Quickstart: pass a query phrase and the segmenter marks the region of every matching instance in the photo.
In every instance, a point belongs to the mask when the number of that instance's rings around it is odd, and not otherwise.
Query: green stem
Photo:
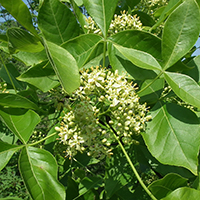
[[[143,88],[139,91],[136,93],[138,94],[144,91],[145,90],[157,80],[163,73],[164,72],[160,72],[154,80],[148,84]]]
[[[44,138],[34,143],[30,144],[29,145],[29,146],[33,146],[38,144],[53,136],[57,134],[57,132],[56,132],[52,134],[47,136]]]
[[[122,144],[117,136],[115,132],[117,132],[108,124],[107,123],[107,127],[109,127],[113,133],[114,136],[120,146],[120,147],[122,150],[128,162],[131,167],[131,168],[135,175],[142,187],[151,198],[153,200],[157,200],[157,199],[150,191],[146,186],[142,180],[140,176],[134,166],[128,154],[124,148]]]
[[[103,68],[105,68],[106,56],[106,55],[107,41],[105,40],[104,39],[104,43],[103,56]]]
[[[15,91],[16,94],[17,92],[17,91],[12,79],[8,70],[5,64],[1,55],[0,53],[0,57],[4,67],[8,76]]]

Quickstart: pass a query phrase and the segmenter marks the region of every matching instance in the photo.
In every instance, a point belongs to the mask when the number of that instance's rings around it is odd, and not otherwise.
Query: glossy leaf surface
[[[181,98],[184,101],[196,107],[200,108],[200,86],[190,77],[186,75],[180,74],[179,73],[165,72],[164,76],[166,80],[173,90],[177,96]]]
[[[104,37],[106,38],[107,36],[107,32],[109,28],[110,24],[114,14],[116,6],[117,6],[118,0],[112,0],[106,1],[108,0],[83,0],[84,6],[85,6],[87,10],[90,15],[94,20],[100,28],[102,32]]]
[[[81,35],[63,44],[62,47],[67,50],[70,54],[72,54],[76,61],[79,68],[81,68],[88,60],[94,50],[102,39],[103,38],[99,36],[94,34],[84,34],[86,35]]]
[[[161,41],[159,38],[152,34],[145,32],[137,30],[126,30],[128,31],[123,31],[116,34],[110,37],[109,36],[109,41],[112,41],[113,44],[118,44],[124,47],[130,48],[142,51],[146,51],[145,52],[150,54],[159,61],[161,61]]]
[[[40,9],[38,18],[39,28],[41,29],[43,36],[44,34],[45,39],[49,41],[59,45],[72,38],[78,35],[79,31],[79,26],[71,10],[66,6],[58,0],[45,0],[41,8]]]
[[[57,164],[55,159],[48,151],[41,149],[28,146],[30,147],[23,148],[19,159],[19,166],[20,172],[24,180],[26,186],[31,196],[34,200],[43,200],[50,199],[61,200],[65,199],[65,190],[63,186],[58,182],[57,177]]]
[[[170,104],[162,105],[159,101],[151,112],[151,113],[153,119],[150,123],[149,121],[146,133],[142,134],[142,135],[149,150],[154,157],[159,161],[164,164],[166,164],[185,167],[186,168],[196,175],[197,173],[197,164],[198,162],[197,157],[199,150],[199,142],[200,138],[199,131],[200,130],[199,121],[198,117],[190,110],[175,104]]]
[[[173,65],[175,63],[181,58],[191,49],[198,39],[200,27],[200,19],[199,8],[195,1],[193,0],[186,0],[174,10],[167,20],[164,27],[162,39],[162,55],[164,62],[164,69],[166,69]]]
[[[0,171],[4,168],[9,161],[13,154],[21,148],[22,148],[22,146],[7,144],[9,143],[2,142],[0,139],[0,161],[1,159],[0,166]]]
[[[0,111],[0,115],[2,118],[4,122],[11,131],[20,139],[22,143],[26,144],[31,136],[36,125],[40,122],[40,118],[39,115],[34,112],[35,111],[30,110],[14,109],[8,108],[6,109],[1,109]]]
[[[48,49],[50,56],[49,58],[52,66],[61,83],[62,87],[64,88],[67,93],[72,93],[75,89],[79,87],[80,81],[79,76],[79,72],[77,64],[75,59],[74,58],[68,51],[61,47],[57,45],[50,42],[47,42]]]
[[[28,8],[27,7],[25,3],[21,0],[8,0],[10,1],[4,0],[0,0],[1,5],[14,17],[17,21],[29,31],[34,34],[37,35],[37,32],[33,26],[32,22],[32,18]]]
[[[184,178],[177,174],[169,173],[163,178],[159,180],[154,181],[153,183],[148,186],[150,187],[148,187],[157,199],[160,199],[166,196],[167,196],[168,193],[172,192],[176,189],[180,187],[188,186],[187,185],[187,181],[189,181],[185,178]]]
[[[114,45],[114,47],[128,59],[134,64],[139,67],[146,69],[155,70],[161,70],[161,66],[160,65],[156,60],[154,57],[147,53],[139,50],[123,47],[118,45]]]
[[[166,197],[160,200],[178,200],[178,199],[182,200],[186,200],[190,199],[192,200],[196,200],[198,199],[200,195],[200,191],[198,190],[194,190],[196,189],[183,187],[182,188],[178,188],[178,189],[174,191]]]

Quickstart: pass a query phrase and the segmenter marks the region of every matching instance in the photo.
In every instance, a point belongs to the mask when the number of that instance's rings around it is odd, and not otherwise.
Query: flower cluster
[[[75,155],[78,151],[82,152],[87,151],[89,155],[101,159],[107,155],[112,155],[112,143],[116,142],[113,136],[113,131],[117,136],[124,144],[129,143],[138,142],[134,140],[134,136],[138,135],[140,132],[145,130],[145,122],[151,119],[151,116],[147,115],[148,110],[145,104],[141,105],[139,102],[139,97],[135,94],[136,85],[131,82],[128,82],[124,74],[123,76],[119,75],[117,70],[113,73],[110,71],[101,67],[97,67],[81,71],[81,86],[74,92],[70,98],[72,102],[69,111],[65,114],[59,128],[56,126],[56,130],[60,132],[59,135],[62,143],[67,146],[66,155],[70,157]]]
[[[153,17],[155,12],[162,7],[167,5],[169,1],[170,0],[141,0],[139,4],[137,5],[135,10],[138,10],[146,13],[152,16]]]
[[[122,14],[120,15],[114,15],[114,20],[112,20],[110,26],[108,30],[108,36],[110,36],[117,33],[121,31],[134,29],[141,30],[142,30],[142,24],[137,15],[132,16],[125,11],[124,11],[120,13]],[[100,29],[96,23],[95,23],[91,17],[88,17],[87,21],[88,25],[83,26],[89,31],[86,33],[93,33],[97,34],[102,35],[102,33]]]

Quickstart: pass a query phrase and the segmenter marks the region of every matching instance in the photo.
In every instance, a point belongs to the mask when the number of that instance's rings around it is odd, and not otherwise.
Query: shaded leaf
[[[148,123],[146,133],[142,134],[142,135],[149,150],[154,157],[161,163],[166,164],[185,167],[190,170],[193,174],[197,175],[197,164],[198,162],[197,157],[199,150],[199,139],[200,141],[199,129],[200,129],[198,117],[190,110],[175,104],[170,104],[162,105],[159,101],[151,112],[153,120]]]
[[[38,114],[31,110],[15,109],[8,108],[6,109],[1,109],[0,111],[0,115],[2,118],[4,122],[11,131],[20,139],[23,144],[26,144],[31,136],[36,125],[40,122],[40,118]]]
[[[143,91],[140,93],[139,91],[140,101],[143,102],[147,102],[149,104],[156,103],[158,101],[163,90],[164,84],[164,79],[159,79],[157,80],[147,88]],[[147,86],[148,84],[152,82],[152,80],[145,80],[142,84],[142,86],[140,88],[141,90]]]
[[[76,36],[79,34],[79,29],[80,29],[76,19],[71,10],[65,5],[58,0],[45,0],[40,9],[38,17],[38,21],[39,27],[46,40],[47,40],[54,43],[59,45]]]
[[[0,0],[1,5],[14,17],[17,21],[29,31],[35,35],[37,35],[37,32],[34,27],[32,23],[32,18],[28,8],[25,3],[21,0],[11,0],[7,1],[3,0]]]
[[[9,73],[9,77],[4,66],[2,65],[1,69],[0,70],[0,77],[4,80],[9,84],[12,85],[11,81],[10,80],[11,77],[13,83],[17,89],[21,90],[25,88],[25,84],[17,80],[16,77],[18,77],[20,74],[17,69],[16,66],[11,63],[7,63],[9,64],[6,64],[7,69]]]
[[[21,148],[24,146],[14,145],[13,145],[3,142],[0,140],[0,161],[1,159],[0,166],[0,171],[4,168],[9,161],[13,154]]]
[[[39,39],[29,33],[28,32],[18,28],[11,28],[7,30],[7,35],[9,42],[9,49],[10,53],[16,53],[17,51],[17,50],[34,53],[35,52],[39,52],[43,50],[44,48]]]
[[[164,76],[166,80],[173,90],[176,95],[184,101],[196,107],[200,108],[200,86],[190,77],[186,75],[182,74],[169,72],[165,72]]]
[[[117,6],[118,0],[83,0],[84,6],[85,6],[87,10],[90,15],[94,20],[100,28],[102,32],[104,37],[106,38],[107,36],[107,32],[109,28],[110,24],[114,14],[116,6]]]
[[[82,179],[80,184],[79,185],[79,196],[83,195],[89,191],[90,190],[96,187],[100,187],[102,183],[103,179],[102,181],[102,178],[95,176],[91,176],[93,177],[85,177]]]
[[[138,16],[140,21],[141,21],[143,26],[152,26],[156,23],[155,22],[151,16],[144,12],[139,11],[136,11],[132,12],[132,15],[138,14],[136,15]]]
[[[200,25],[200,17],[199,8],[195,1],[193,0],[186,0],[174,10],[167,20],[164,27],[162,38],[162,55],[164,62],[164,69],[166,69],[173,65],[175,63],[181,58],[193,47],[197,40],[199,35]]]
[[[162,69],[160,65],[156,60],[154,57],[147,53],[143,51],[138,50],[124,47],[118,45],[114,45],[115,48],[119,50],[118,51],[134,64],[139,67],[146,69],[153,70],[160,70]]]
[[[196,200],[198,199],[200,195],[200,191],[190,188],[186,187],[182,187],[184,188],[179,188],[174,191],[166,197],[161,200],[178,200],[176,199],[186,200],[190,199],[192,200]]]
[[[58,182],[57,177],[57,173],[58,167],[55,159],[48,151],[30,146],[28,147],[23,148],[19,158],[19,166],[20,172],[22,176],[26,186],[31,196],[34,200],[41,200],[50,199],[61,200],[65,199],[65,190],[63,186]]]
[[[159,180],[154,181],[152,184],[150,184],[148,188],[149,188],[154,196],[158,199],[160,199],[166,196],[167,196],[168,193],[173,192],[173,190],[178,189],[176,188],[187,186],[187,183],[188,179],[184,178],[177,174],[169,173],[163,178]]]
[[[31,109],[38,110],[39,109],[38,106],[29,100],[28,99],[16,94],[2,93],[0,93],[0,105],[3,106],[11,107],[16,108],[20,108]]]
[[[63,44],[62,45],[63,48],[67,50],[70,54],[72,54],[76,61],[79,68],[80,68],[86,63],[93,52],[94,50],[102,39],[103,38],[99,36],[94,34],[84,34],[86,35],[81,35]]]
[[[49,63],[50,62],[43,62],[43,63],[36,65],[30,68],[19,76],[17,79],[31,84],[38,88],[44,92],[46,92],[58,85],[59,83],[54,71]]]
[[[80,83],[79,72],[77,64],[75,59],[74,58],[68,51],[61,47],[57,45],[50,42],[47,42],[47,47],[49,54],[49,59],[56,74],[57,75],[62,86],[67,93],[71,93],[76,89],[78,88]]]

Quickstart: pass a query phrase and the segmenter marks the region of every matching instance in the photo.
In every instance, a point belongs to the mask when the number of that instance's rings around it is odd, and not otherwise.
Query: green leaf
[[[40,9],[38,17],[38,21],[39,27],[46,40],[47,40],[54,43],[59,45],[74,37],[78,35],[80,29],[76,19],[71,10],[66,6],[58,0],[45,0]]]
[[[3,106],[15,108],[23,108],[28,109],[39,110],[38,106],[29,100],[28,99],[16,94],[2,93],[0,95],[0,105]]]
[[[84,6],[85,6],[87,10],[90,15],[94,20],[100,28],[102,32],[104,37],[107,38],[107,32],[108,30],[112,19],[118,2],[118,0],[83,0]]]
[[[195,1],[193,0],[186,0],[174,10],[167,20],[164,27],[162,39],[162,55],[164,63],[164,69],[166,69],[173,65],[175,63],[181,58],[193,47],[197,40],[199,35],[200,25],[200,19],[199,8]]]
[[[200,108],[200,86],[190,77],[186,75],[180,74],[179,73],[165,72],[164,76],[166,80],[173,90],[176,95],[184,101],[196,107]]]
[[[75,59],[79,68],[81,68],[88,60],[94,50],[102,39],[103,38],[99,36],[94,34],[84,34],[86,35],[81,35],[63,44],[62,43],[62,47],[68,51]]]
[[[159,19],[156,23],[152,28],[153,29],[154,29],[160,25],[173,11],[173,9],[174,11],[176,7],[182,3],[182,0],[170,0],[168,4],[166,5],[168,6],[162,7],[155,12],[154,15],[155,17],[159,17]]]
[[[20,90],[24,89],[25,88],[25,84],[24,84],[16,79],[16,77],[18,77],[20,75],[16,67],[16,66],[11,63],[7,63],[9,64],[6,64],[6,66],[10,76],[9,77],[5,68],[2,64],[2,66],[0,70],[0,77],[4,80],[9,84],[12,85],[11,80],[10,82],[10,78],[11,76],[12,81],[16,88]]]
[[[200,193],[200,191],[190,188],[186,187],[181,187],[183,188],[179,188],[174,191],[166,197],[161,200],[178,200],[178,199],[182,200],[186,200],[190,199],[191,200],[195,200],[199,199]]]
[[[124,74],[124,72],[127,72],[128,74],[128,78],[131,78],[135,80],[141,80],[143,81],[147,79],[152,79],[156,77],[157,75],[154,71],[145,69],[138,67],[135,65],[125,57],[110,43],[108,45],[108,52],[110,64],[114,70],[118,70],[118,71],[120,75]]]
[[[86,32],[87,34],[87,29],[83,26],[88,25],[87,20],[86,22],[87,17],[82,13],[80,8],[77,6],[79,6],[76,2],[75,0],[71,0],[71,3],[73,7],[73,11],[75,12],[75,15],[81,26],[85,34]],[[79,0],[81,1],[83,0]]]
[[[13,154],[21,148],[24,146],[14,145],[13,145],[3,142],[0,140],[0,161],[1,159],[0,166],[0,171],[4,168],[9,161]]]
[[[159,101],[151,112],[153,120],[147,124],[146,133],[142,134],[142,135],[149,150],[154,157],[160,162],[164,164],[179,166],[185,167],[190,170],[193,174],[197,175],[197,166],[198,162],[197,158],[200,144],[199,143],[200,138],[199,131],[200,130],[199,121],[198,117],[190,110],[175,104],[170,104],[162,105]]]
[[[47,42],[47,50],[48,48],[50,58],[49,58],[53,68],[60,81],[62,86],[65,90],[67,93],[71,93],[76,89],[78,88],[80,83],[79,72],[78,67],[76,61],[72,55],[67,51],[64,48],[60,47],[57,45],[50,42]]]
[[[32,66],[40,63],[49,59],[47,58],[45,50],[42,50],[44,51],[33,53],[27,52],[23,52],[21,51],[16,54],[13,54],[14,57],[21,61],[26,65],[28,66]]]
[[[191,69],[186,71],[184,71],[184,74],[188,75],[192,78],[198,83],[200,82],[200,55],[197,56],[193,58],[195,59],[190,60],[187,64],[187,66]]]
[[[150,26],[150,27],[154,25],[155,23],[155,22],[151,16],[144,12],[140,11],[136,11],[132,12],[132,15],[138,14],[136,15],[139,16],[139,20],[141,21],[143,26]]]
[[[61,200],[65,199],[65,190],[63,186],[59,183],[57,179],[57,175],[58,167],[55,159],[48,151],[30,146],[28,147],[23,148],[19,158],[19,166],[20,172],[22,176],[26,186],[32,198],[32,199],[37,200],[53,199],[57,200]]]
[[[162,70],[161,66],[160,65],[154,57],[147,53],[143,51],[138,50],[124,47],[118,45],[114,45],[114,46],[118,51],[135,65],[142,68],[146,69],[155,70]]]
[[[148,186],[150,187],[148,187],[154,196],[158,199],[160,199],[166,196],[167,196],[167,194],[180,187],[188,186],[187,185],[187,180],[189,179],[184,178],[177,174],[169,173],[163,178],[159,180],[154,181],[153,183]]]
[[[1,109],[0,111],[0,115],[2,118],[4,122],[11,131],[20,139],[23,144],[26,144],[32,134],[35,127],[40,121],[40,118],[38,114],[31,110],[15,109],[8,108],[6,109]]]
[[[28,32],[18,28],[12,28],[7,30],[7,35],[9,42],[9,49],[11,53],[16,53],[17,51],[17,50],[34,53],[37,52],[41,52],[44,48],[39,39],[29,33]]]
[[[46,92],[53,88],[59,84],[57,77],[49,62],[43,62],[43,63],[36,65],[30,68],[19,76],[17,79],[31,84],[38,88],[44,92]]]
[[[128,31],[123,31],[116,34],[110,37],[109,36],[109,41],[110,41],[115,44],[118,44],[124,47],[131,48],[138,50],[143,51],[150,54],[159,61],[161,61],[161,41],[159,38],[152,34],[145,32],[137,30],[126,30]]]
[[[147,88],[143,91],[140,93],[139,94],[141,103],[142,102],[147,102],[148,104],[152,104],[157,102],[158,101],[163,90],[164,84],[164,79],[159,79],[157,80]],[[152,80],[145,80],[142,84],[142,86],[140,88],[141,90],[148,85],[148,84],[152,82]]]
[[[32,23],[32,18],[28,8],[25,3],[21,0],[8,0],[10,1],[4,0],[0,0],[1,5],[14,17],[17,21],[29,31],[33,34],[36,35],[37,35],[37,32],[34,27]]]
[[[5,142],[9,144],[16,144],[16,143],[18,139],[16,135],[12,133],[2,121],[1,119],[0,121],[0,140],[3,142]]]
[[[96,187],[100,187],[102,183],[102,178],[95,176],[91,176],[93,177],[85,177],[82,179],[80,184],[79,185],[79,196],[83,195],[89,191],[90,190]]]

